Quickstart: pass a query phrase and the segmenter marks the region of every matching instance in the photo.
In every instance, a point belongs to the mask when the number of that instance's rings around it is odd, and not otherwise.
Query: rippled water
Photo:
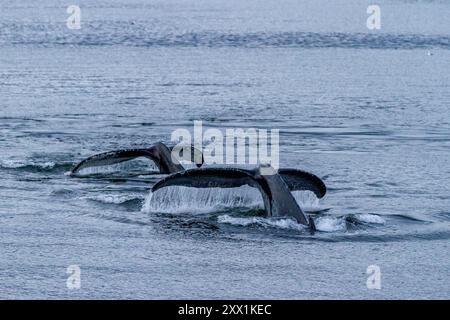
[[[0,4],[0,176],[0,298],[449,298],[450,180],[450,119],[448,110],[450,99],[450,24],[447,16],[450,6],[446,1],[381,1],[382,30],[374,32],[365,28],[367,1],[351,1],[333,5],[312,1],[260,2],[216,1],[82,1],[82,30],[66,29],[66,6],[56,2],[4,1]],[[152,173],[154,166],[123,165],[118,173],[111,170],[94,171],[82,178],[72,178],[66,174],[77,161],[95,153],[119,148],[146,147],[157,141],[169,142],[172,129],[193,126],[193,120],[202,120],[205,128],[251,127],[280,129],[281,165],[309,170],[325,180],[329,192],[321,202],[308,193],[295,193],[296,200],[312,215],[319,230],[313,235],[290,219],[269,219],[262,216],[262,201],[257,191],[244,187],[234,190],[171,188],[150,194],[151,187],[162,175]],[[81,290],[66,289],[66,267],[75,264],[82,268]],[[382,290],[369,290],[366,285],[368,265],[379,265],[382,273]]]

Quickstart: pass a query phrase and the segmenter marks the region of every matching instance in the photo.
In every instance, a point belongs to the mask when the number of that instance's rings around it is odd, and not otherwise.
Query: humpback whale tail
[[[93,167],[103,166],[116,164],[132,160],[141,157],[145,157],[153,161],[157,166],[161,174],[166,174],[173,173],[184,170],[184,167],[177,161],[173,161],[171,153],[173,148],[169,148],[164,143],[159,142],[146,149],[131,149],[119,150],[97,154],[86,159],[77,164],[71,171],[71,175],[76,175],[83,169]],[[191,153],[191,159],[198,159],[201,152],[190,145]],[[203,163],[203,157],[202,155],[201,162],[197,163],[197,167],[200,167]],[[183,149],[178,150],[182,158]]]
[[[170,186],[183,186],[199,188],[233,188],[245,185],[256,188],[261,192],[264,203],[265,211],[268,216],[289,216],[294,218],[300,223],[307,226],[312,230],[316,230],[313,220],[309,217],[307,217],[296,201],[290,191],[299,190],[308,190],[313,192],[317,197],[322,198],[326,192],[326,187],[322,180],[313,174],[304,171],[293,169],[279,169],[277,173],[270,175],[265,175],[261,174],[261,167],[251,170],[234,168],[206,168],[192,169],[172,174],[160,180],[153,186],[152,191],[154,192],[162,188]]]

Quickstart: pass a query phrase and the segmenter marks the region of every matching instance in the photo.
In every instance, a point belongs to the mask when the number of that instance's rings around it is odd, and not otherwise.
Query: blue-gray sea
[[[339,299],[450,298],[450,1],[380,0],[381,30],[369,30],[366,25],[368,1],[225,0],[173,0],[19,1],[0,0],[0,298],[5,299],[160,299],[190,298],[201,299]],[[147,147],[159,140],[168,143],[175,128],[192,128],[193,120],[202,120],[205,128],[245,128],[280,129],[280,166],[305,169],[321,177],[329,187],[326,197],[319,201],[306,192],[294,195],[314,219],[319,232],[312,234],[291,220],[261,217],[262,201],[257,192],[244,186],[236,190],[172,188],[150,195],[151,186],[163,175],[145,174],[148,164],[136,163],[76,178],[66,174],[79,160],[98,152],[134,147]],[[81,30],[66,27],[67,7],[73,3],[81,7]],[[379,266],[381,289],[367,287],[367,267]],[[69,265],[81,267],[80,289],[67,287]]]

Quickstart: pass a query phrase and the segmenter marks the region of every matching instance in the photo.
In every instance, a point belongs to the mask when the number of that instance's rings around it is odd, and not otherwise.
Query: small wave
[[[125,195],[105,194],[100,194],[102,195],[90,196],[84,198],[90,200],[91,200],[107,204],[122,204],[130,201],[139,200],[141,201],[144,200],[144,197],[140,195]]]
[[[50,170],[56,167],[56,163],[51,161],[43,162],[28,161],[20,160],[1,160],[0,163],[0,167],[7,169],[14,169],[29,168],[33,168],[46,170]]]
[[[64,188],[58,188],[60,189],[53,190],[51,193],[52,196],[57,196],[65,198],[72,198],[75,193],[75,191],[70,189]]]
[[[277,47],[312,48],[369,48],[392,49],[450,48],[450,37],[446,35],[396,34],[382,33],[378,34],[370,33],[348,33],[328,32],[324,33],[312,32],[270,32],[264,31],[232,33],[217,31],[198,31],[172,30],[168,32],[164,30],[155,30],[149,33],[148,24],[144,21],[131,24],[129,21],[104,21],[86,22],[83,26],[83,34],[67,32],[64,24],[27,22],[8,22],[0,23],[0,46],[12,45],[65,46],[110,46],[114,45],[144,47],[245,47],[254,48]]]
[[[276,219],[272,218],[254,217],[233,217],[229,215],[220,215],[217,219],[219,223],[223,223],[240,226],[258,225],[266,228],[271,227],[273,228],[288,229],[299,231],[305,231],[306,227],[289,218]]]
[[[364,223],[375,224],[385,224],[385,219],[380,216],[372,214],[368,214],[366,213],[364,214],[358,214],[354,216],[357,220]]]
[[[386,223],[385,219],[377,215],[364,213],[365,214],[361,214],[342,216],[333,216],[329,215],[320,217],[315,220],[316,227],[318,231],[331,232],[348,231],[348,221],[354,225],[367,224],[372,224],[381,225]]]
[[[422,215],[416,214],[418,213],[414,214],[410,213],[412,214],[394,214],[388,215],[392,218],[394,218],[398,220],[402,220],[403,222],[416,223],[431,222],[428,217],[426,217]]]

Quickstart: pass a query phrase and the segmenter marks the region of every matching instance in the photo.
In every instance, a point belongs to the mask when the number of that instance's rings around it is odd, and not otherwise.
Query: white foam
[[[360,221],[363,222],[368,223],[379,224],[383,224],[386,222],[385,219],[380,216],[371,214],[364,213],[366,214],[359,214],[355,215],[355,218]]]
[[[38,167],[44,169],[50,169],[54,168],[56,164],[55,163],[50,161],[46,162],[42,162],[40,163],[32,161],[16,160],[11,160],[5,159],[7,160],[1,160],[0,162],[0,166],[7,169],[14,169],[21,168],[29,166],[33,166]]]
[[[254,217],[233,217],[229,215],[220,215],[217,219],[219,223],[224,223],[234,225],[244,226],[255,225],[259,225],[265,227],[273,227],[283,229],[290,229],[300,231],[305,230],[306,226],[300,224],[293,220],[288,218],[276,219],[272,218]]]
[[[94,196],[89,196],[84,199],[87,199],[97,201],[102,203],[111,204],[121,204],[131,200],[139,199],[143,199],[145,198],[140,195],[135,195],[137,194],[131,195],[127,195],[107,194],[102,194]]]
[[[345,219],[346,218],[342,217],[323,216],[316,219],[315,222],[316,229],[319,231],[326,232],[331,232],[342,231],[346,230],[346,224]]]

